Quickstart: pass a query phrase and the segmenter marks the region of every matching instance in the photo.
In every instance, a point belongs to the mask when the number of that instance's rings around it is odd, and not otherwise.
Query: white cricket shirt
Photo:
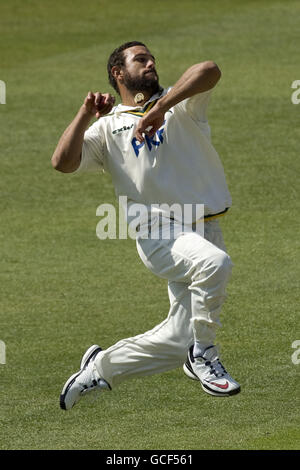
[[[179,103],[166,112],[164,123],[152,138],[147,138],[142,144],[136,140],[134,134],[136,125],[144,112],[154,105],[156,100],[167,93],[169,89],[164,89],[162,93],[155,94],[143,108],[139,107],[134,108],[120,104],[113,109],[110,115],[102,117],[91,125],[85,133],[80,166],[75,172],[104,170],[110,173],[117,196],[128,196],[128,207],[134,203],[145,204],[150,210],[155,205],[166,204],[170,207],[174,204],[205,204],[205,215],[219,213],[231,206],[231,199],[226,182],[223,167],[219,157],[211,142],[209,125],[206,116],[206,110],[212,90],[198,94]]]

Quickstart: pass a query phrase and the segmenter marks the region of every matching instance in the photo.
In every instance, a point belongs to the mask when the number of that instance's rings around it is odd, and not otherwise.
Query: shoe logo
[[[218,388],[226,390],[228,388],[229,384],[226,380],[226,383],[224,384],[220,384],[213,382],[209,382],[209,383],[218,387]]]

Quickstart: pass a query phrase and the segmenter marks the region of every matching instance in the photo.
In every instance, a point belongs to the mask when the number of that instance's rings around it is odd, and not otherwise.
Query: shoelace
[[[85,385],[83,385],[84,390],[91,389],[97,386],[98,384],[98,382],[94,379],[93,379],[91,384],[89,386]]]
[[[83,385],[83,389],[81,393],[84,394],[84,393],[93,389],[99,385],[97,381],[94,379],[93,379],[91,384],[89,386],[85,385]]]
[[[216,360],[212,362],[211,361],[207,361],[206,360],[205,365],[210,367],[210,369],[211,369],[209,373],[215,375],[217,379],[218,378],[223,377],[227,372],[223,365],[222,364],[219,360],[220,359],[216,359]]]

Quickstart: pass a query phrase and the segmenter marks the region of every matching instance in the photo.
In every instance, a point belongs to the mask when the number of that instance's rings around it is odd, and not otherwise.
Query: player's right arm
[[[85,131],[94,117],[98,119],[102,116],[109,113],[114,106],[115,98],[108,93],[105,94],[89,92],[78,112],[74,119],[64,132],[60,139],[51,159],[52,166],[57,170],[66,173],[72,173],[79,167],[81,159],[81,155]]]

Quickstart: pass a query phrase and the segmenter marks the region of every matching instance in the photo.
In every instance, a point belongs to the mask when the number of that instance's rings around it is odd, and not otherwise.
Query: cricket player
[[[52,165],[56,170],[66,173],[79,173],[87,171],[110,172],[117,195],[127,197],[127,221],[131,218],[136,204],[142,204],[146,209],[142,211],[138,220],[136,243],[138,253],[145,265],[156,275],[167,280],[170,308],[167,318],[148,332],[121,340],[104,351],[97,345],[92,345],[82,357],[80,369],[67,380],[60,395],[60,407],[68,411],[86,394],[93,390],[112,390],[126,380],[166,371],[181,366],[188,377],[200,382],[204,391],[213,396],[227,396],[237,394],[241,387],[225,369],[220,360],[215,341],[217,329],[220,325],[220,311],[226,295],[225,291],[232,267],[231,259],[226,252],[218,217],[225,214],[231,206],[231,199],[220,159],[211,142],[209,126],[206,113],[211,93],[221,76],[218,66],[210,60],[190,66],[171,88],[160,87],[154,56],[143,43],[135,41],[121,45],[111,55],[108,62],[109,81],[121,98],[121,104],[115,106],[115,98],[109,93],[89,92],[77,114],[60,139],[52,158]],[[167,209],[172,207],[183,208],[185,204],[204,207],[204,217],[185,219],[181,217],[183,212]]]

